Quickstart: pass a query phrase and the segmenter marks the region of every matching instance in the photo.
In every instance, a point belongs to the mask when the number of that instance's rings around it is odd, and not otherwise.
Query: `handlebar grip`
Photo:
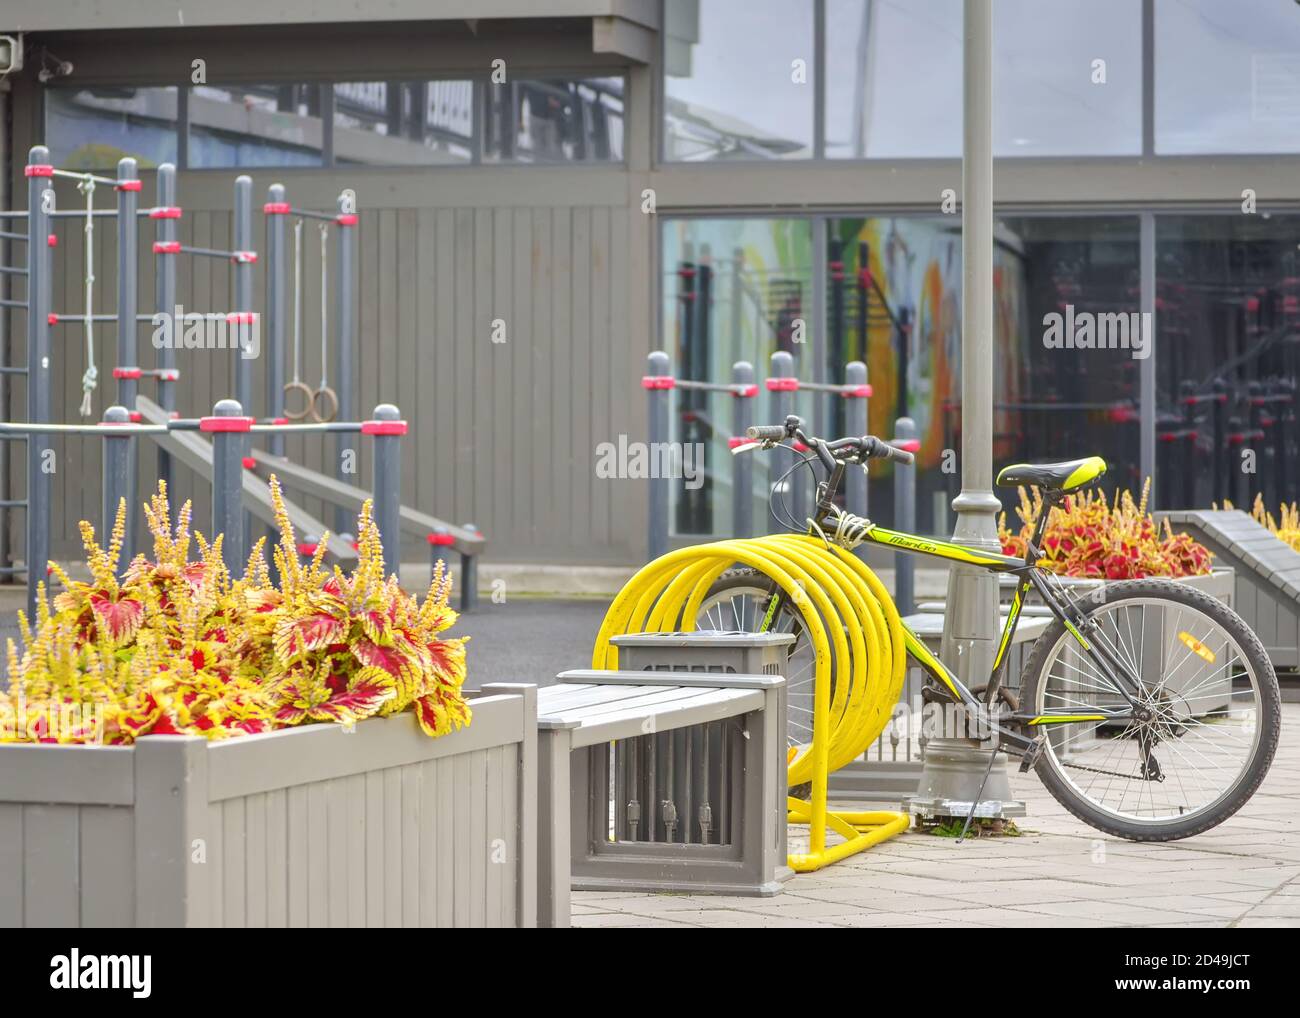
[[[787,428],[783,425],[776,425],[772,426],[752,426],[747,429],[747,435],[750,439],[760,441],[783,441],[787,436]]]
[[[889,460],[905,465],[912,465],[915,461],[914,453],[893,445],[879,438],[872,436],[863,436],[863,447],[868,458],[876,458]]]
[[[914,453],[899,448],[877,439],[880,457],[905,465],[912,465],[915,460]]]

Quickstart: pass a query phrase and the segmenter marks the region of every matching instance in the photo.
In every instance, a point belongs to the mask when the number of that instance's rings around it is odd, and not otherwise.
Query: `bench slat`
[[[539,704],[544,705],[540,710],[541,714],[551,715],[595,703],[606,703],[612,700],[626,699],[640,695],[648,690],[640,687],[594,685],[576,693],[570,693],[571,686],[550,686],[539,689]]]
[[[764,696],[761,692],[750,690],[741,691],[744,695],[737,697],[732,690],[703,691],[693,699],[678,701],[655,713],[654,732],[662,732],[724,719],[763,709]],[[645,711],[633,710],[601,716],[595,723],[585,724],[572,732],[572,747],[578,748],[647,734],[643,727],[646,718]]]
[[[734,699],[749,691],[741,690],[716,690],[693,688],[654,687],[643,695],[632,700],[623,700],[602,704],[587,705],[571,713],[564,712],[565,720],[577,720],[584,725],[591,723],[600,717],[616,713],[625,713],[634,709],[646,714],[656,714],[666,708],[675,706],[680,702],[693,699],[708,693],[721,692]]]

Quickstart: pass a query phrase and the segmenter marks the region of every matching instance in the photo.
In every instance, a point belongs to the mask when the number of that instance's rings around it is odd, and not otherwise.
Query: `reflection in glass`
[[[770,354],[781,349],[793,355],[796,375],[806,378],[812,369],[811,300],[812,286],[811,223],[803,219],[673,219],[664,224],[662,280],[662,348],[668,352],[677,378],[730,383],[734,361],[749,360],[759,379],[767,378]],[[702,444],[706,471],[704,485],[693,491],[677,483],[673,487],[672,525],[676,534],[729,535],[732,517],[731,458],[727,441],[730,436],[735,396],[677,389],[673,391],[672,441]],[[766,527],[766,472],[755,469],[755,521]],[[753,402],[753,412],[762,424],[771,413],[769,394],[763,390]],[[798,393],[796,413],[812,415],[811,393]],[[791,465],[782,453],[776,453],[766,466]]]
[[[961,262],[960,231],[943,217],[902,216],[836,219],[828,223],[826,262],[826,379],[845,382],[845,365],[851,360],[864,360],[873,393],[868,405],[868,431],[884,437],[893,436],[895,419],[907,415],[915,421],[922,446],[918,461],[918,525],[928,531],[934,527],[934,494],[947,488],[939,468],[956,413],[949,407],[959,391]],[[871,466],[871,517],[886,526],[893,524],[892,465],[882,462]],[[847,431],[844,399],[823,397],[820,408],[827,431],[839,435]]]
[[[173,87],[98,86],[84,89],[51,88],[45,91],[46,141],[55,165],[63,168],[82,170],[111,170],[124,157],[134,157],[142,169],[177,160],[177,89]]]
[[[783,0],[666,0],[664,33],[665,83],[664,155],[669,161],[760,160],[809,157],[812,153],[813,123],[813,4]]]
[[[1139,154],[1141,150],[1141,5],[1127,0],[999,0],[994,6],[994,148],[998,156],[1107,155]],[[891,158],[958,157],[961,149],[962,40],[962,0],[908,0],[903,4],[876,0],[826,0],[826,157],[831,158]]]
[[[301,84],[277,84],[273,85],[195,86],[190,91],[189,108],[190,124],[189,165],[196,168],[277,166],[319,166],[322,162],[321,86]]]
[[[1300,438],[1295,403],[1300,369],[1300,216],[1265,214],[1256,216],[1166,215],[1156,217],[1157,291],[1158,466],[1162,479],[1162,505],[1202,507],[1227,498],[1246,510],[1260,493],[1271,511],[1300,497]]]
[[[485,159],[524,162],[619,162],[623,161],[624,81],[621,77],[601,78],[524,80],[487,84]]]
[[[1101,485],[1107,492],[1126,487],[1138,496],[1144,479],[1140,476],[1138,431],[1139,381],[1142,355],[1137,337],[1143,323],[1131,317],[1139,311],[1139,225],[1136,217],[1010,217],[999,223],[997,235],[1002,271],[1019,275],[1022,282],[1012,289],[995,274],[995,325],[998,356],[995,384],[994,466],[1017,461],[1049,461],[1101,454],[1110,465]],[[1127,347],[1122,334],[1132,327]],[[1067,332],[1078,342],[1064,339]]]
[[[1300,6],[1268,0],[1176,0],[1157,0],[1155,7],[1155,149],[1160,154],[1300,152]]]
[[[413,165],[470,162],[473,156],[474,108],[474,83],[462,81],[352,82],[334,84],[334,161],[340,164]]]

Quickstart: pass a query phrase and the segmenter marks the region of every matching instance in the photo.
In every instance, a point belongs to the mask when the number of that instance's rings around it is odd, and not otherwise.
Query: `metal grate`
[[[740,766],[737,738],[742,738],[737,721],[730,719],[664,733],[650,734],[591,748],[593,777],[606,768],[610,776],[610,797],[606,824],[596,817],[595,829],[608,829],[611,842],[694,845],[732,845],[735,836],[731,800],[735,769]]]

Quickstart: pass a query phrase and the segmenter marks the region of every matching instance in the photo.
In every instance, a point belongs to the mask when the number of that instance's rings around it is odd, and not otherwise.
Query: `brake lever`
[[[765,447],[766,442],[756,440],[743,443],[731,448],[731,454],[734,456],[747,452],[753,451],[755,449]]]

